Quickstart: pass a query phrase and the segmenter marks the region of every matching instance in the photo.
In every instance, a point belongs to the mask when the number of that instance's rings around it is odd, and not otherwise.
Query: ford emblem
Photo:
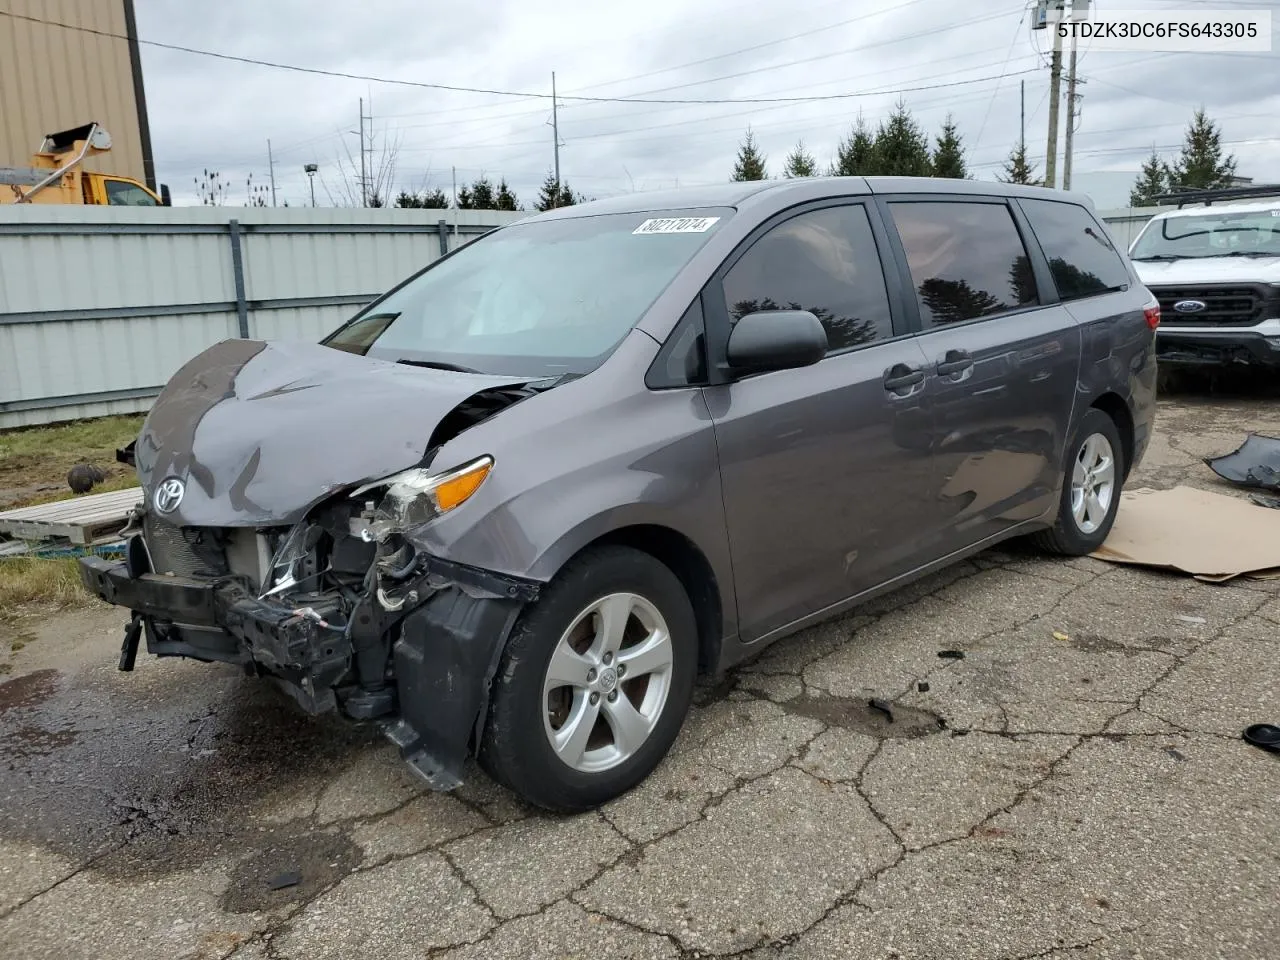
[[[1177,301],[1173,305],[1174,312],[1183,313],[1197,313],[1206,309],[1207,305],[1204,301],[1191,299]]]
[[[182,480],[175,478],[167,478],[156,488],[153,498],[154,507],[159,513],[166,514],[172,513],[181,504],[185,491],[185,486]]]

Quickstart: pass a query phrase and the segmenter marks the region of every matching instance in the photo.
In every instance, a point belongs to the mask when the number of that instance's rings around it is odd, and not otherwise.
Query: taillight
[[[1144,315],[1147,325],[1151,330],[1155,330],[1160,324],[1161,312],[1158,300],[1144,307]]]

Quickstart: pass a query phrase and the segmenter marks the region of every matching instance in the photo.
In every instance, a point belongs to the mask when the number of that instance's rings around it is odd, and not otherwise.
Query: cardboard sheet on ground
[[[1280,510],[1267,509],[1243,499],[1183,486],[1163,491],[1144,489],[1123,492],[1116,522],[1105,544],[1092,554],[1096,558],[1113,562],[1174,569],[1211,582],[1221,582],[1245,575],[1255,579],[1280,579]]]

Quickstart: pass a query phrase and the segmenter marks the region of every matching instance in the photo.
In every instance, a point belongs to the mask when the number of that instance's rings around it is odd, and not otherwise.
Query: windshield
[[[695,253],[734,211],[715,208],[654,213],[609,214],[515,224],[482,237],[432,266],[375,304],[324,342],[331,346],[380,358],[496,374],[537,377],[587,373],[605,359]]]
[[[1224,209],[1221,213],[1203,214],[1187,217],[1171,217],[1149,226],[1138,239],[1131,253],[1131,259],[1142,260],[1169,258],[1200,258],[1232,255],[1259,256],[1280,256],[1280,210],[1246,212],[1234,212]]]

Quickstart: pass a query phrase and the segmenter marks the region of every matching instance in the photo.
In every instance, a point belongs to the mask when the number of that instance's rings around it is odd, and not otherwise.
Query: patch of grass
[[[68,557],[46,559],[19,557],[0,560],[0,620],[15,613],[21,605],[35,602],[50,603],[60,606],[78,605],[91,599],[80,583],[76,558]]]
[[[107,473],[107,480],[94,488],[93,493],[133,486],[136,482],[134,471],[115,460],[115,451],[135,439],[145,418],[142,413],[77,421],[49,426],[23,428],[0,432],[0,510],[74,497],[66,482],[67,472],[77,463],[92,463]]]
[[[18,456],[63,456],[77,459],[88,453],[107,454],[114,460],[114,449],[123,446],[136,437],[145,418],[145,413],[88,419],[46,426],[20,428],[0,432],[0,460]]]

